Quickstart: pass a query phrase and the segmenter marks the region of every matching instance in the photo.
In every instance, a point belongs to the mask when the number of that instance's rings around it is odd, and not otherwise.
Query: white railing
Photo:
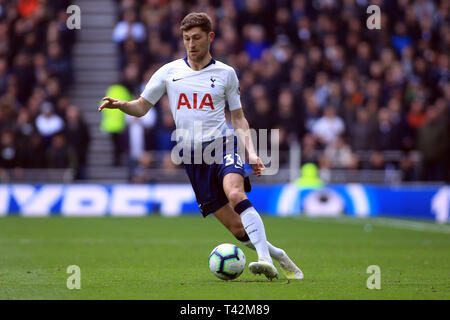
[[[388,169],[375,170],[371,169],[349,169],[333,168],[319,169],[319,175],[325,183],[345,183],[350,182],[373,183],[396,184],[402,182],[402,174],[401,170],[388,167]],[[0,168],[0,182],[3,183],[46,183],[50,182],[59,183],[82,182],[102,182],[101,178],[95,181],[74,181],[74,169],[25,169],[21,168],[8,170]],[[290,150],[284,153],[280,152],[280,158],[287,159],[286,163],[281,163],[278,172],[274,175],[268,175],[251,178],[252,183],[289,183],[294,181],[300,176],[301,152],[299,144],[291,146]],[[171,183],[185,183],[189,181],[183,168],[179,167],[171,169],[159,168],[158,167],[167,152],[153,151],[152,154],[156,164],[156,168],[151,168],[144,170],[144,176],[149,178],[140,182]],[[383,154],[386,162],[397,162],[401,160],[402,153],[398,151],[385,151]],[[123,176],[114,178],[109,170],[109,173],[105,173],[105,180],[121,183],[130,182]],[[363,162],[369,162],[371,151],[357,152],[358,158]],[[420,164],[420,158],[417,154],[413,154],[414,164]]]
[[[67,169],[53,169],[45,168],[31,169],[18,168],[14,169],[0,169],[0,183],[19,183],[23,182],[30,183],[52,182],[59,183],[69,183],[74,181],[74,170],[66,168]]]

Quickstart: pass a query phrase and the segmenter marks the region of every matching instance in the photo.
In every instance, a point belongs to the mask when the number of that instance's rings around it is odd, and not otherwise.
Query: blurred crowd
[[[75,41],[75,32],[66,27],[68,0],[24,0],[10,1],[0,0],[0,178],[9,179],[5,175],[11,172],[2,169],[11,169],[16,178],[21,176],[21,168],[74,168],[76,178],[84,178],[87,148],[89,143],[89,130],[83,121],[78,107],[70,103],[68,95],[72,80],[72,46]]]
[[[249,0],[201,0],[183,1],[149,0],[145,1],[121,0],[118,21],[112,38],[120,48],[121,56],[119,68],[123,70],[123,84],[137,97],[154,71],[163,64],[186,55],[178,25],[187,12],[207,12],[212,19],[216,36],[212,46],[213,57],[234,67],[239,78],[243,106],[251,127],[255,129],[275,128],[280,130],[280,151],[286,151],[295,143],[301,143],[302,161],[315,163],[322,169],[336,168],[349,169],[379,169],[394,168],[402,171],[403,180],[448,180],[449,164],[450,57],[449,1],[413,0],[384,1],[348,0],[283,0],[279,1]],[[159,150],[170,147],[162,142],[174,127],[167,101],[163,99],[155,109],[157,120],[145,127],[155,138],[153,147]],[[381,8],[381,29],[367,29],[366,22],[369,16],[366,10],[373,3]],[[397,150],[394,157],[386,157],[386,152]],[[142,158],[149,164],[147,152]]]
[[[212,46],[213,57],[234,67],[239,77],[242,103],[251,127],[255,129],[280,129],[280,152],[286,152],[295,144],[300,144],[303,163],[315,163],[321,169],[400,169],[404,181],[449,180],[450,134],[450,37],[449,0],[401,0],[395,1],[339,0],[116,0],[119,9],[112,39],[118,46],[120,54],[118,69],[122,71],[120,83],[134,99],[138,97],[153,73],[165,63],[186,56],[179,28],[180,21],[189,12],[207,12],[212,19],[216,36]],[[81,178],[90,137],[76,106],[72,106],[67,96],[71,83],[71,46],[74,41],[74,33],[65,27],[67,0],[26,0],[0,1],[0,168],[21,167],[74,167]],[[126,118],[125,125],[113,133],[116,147],[115,164],[120,164],[120,154],[128,155],[133,181],[145,181],[145,169],[154,167],[173,168],[169,155],[158,159],[152,151],[167,151],[171,149],[170,134],[175,128],[166,96],[143,118]],[[374,4],[381,8],[381,29],[367,29],[366,22],[368,18],[367,7]]]

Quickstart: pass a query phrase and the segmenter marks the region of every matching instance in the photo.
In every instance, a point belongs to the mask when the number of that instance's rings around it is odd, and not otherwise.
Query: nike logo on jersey
[[[173,78],[173,82],[183,79],[184,78],[179,78],[177,79]]]

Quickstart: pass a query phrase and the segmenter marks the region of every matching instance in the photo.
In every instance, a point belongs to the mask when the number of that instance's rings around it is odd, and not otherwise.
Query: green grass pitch
[[[248,263],[256,260],[256,253],[239,243],[213,216],[203,219],[200,215],[165,218],[156,215],[139,218],[64,218],[60,217],[38,218],[5,217],[0,219],[0,299],[196,299],[281,299],[285,300],[302,299],[450,299],[450,226],[424,222],[374,218],[369,219],[347,218],[263,217],[269,241],[285,250],[304,272],[305,280],[288,282],[281,274],[279,279],[269,282],[264,277],[251,274],[247,268],[237,280],[226,282],[214,277],[208,267],[208,256],[212,249],[220,243],[231,242],[243,248]],[[381,268],[381,290],[367,290],[366,283],[369,275],[366,271],[371,264]],[[69,265],[78,265],[81,270],[81,289],[68,290],[66,286]]]

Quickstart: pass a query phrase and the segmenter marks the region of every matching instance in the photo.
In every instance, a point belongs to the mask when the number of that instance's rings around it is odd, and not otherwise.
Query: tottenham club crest
[[[211,82],[211,87],[214,88],[215,86],[214,82],[217,80],[212,77],[210,79],[212,83]]]

